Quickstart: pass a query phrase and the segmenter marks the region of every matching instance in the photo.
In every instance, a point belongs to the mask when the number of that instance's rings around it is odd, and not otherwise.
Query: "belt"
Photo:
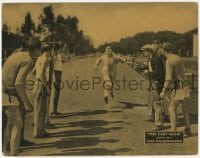
[[[43,82],[39,79],[36,79],[35,81],[39,82]]]
[[[16,87],[11,87],[3,89],[3,92],[9,95],[13,96],[17,96],[17,94]]]

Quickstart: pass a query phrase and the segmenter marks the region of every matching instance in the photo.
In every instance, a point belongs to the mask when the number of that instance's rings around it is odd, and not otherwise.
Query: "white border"
[[[87,2],[85,3],[90,2],[198,2],[198,0],[2,0],[1,4],[2,3],[26,3],[24,2],[29,3],[33,2],[36,3],[40,3],[45,2],[52,3],[57,2],[55,3],[68,2]]]

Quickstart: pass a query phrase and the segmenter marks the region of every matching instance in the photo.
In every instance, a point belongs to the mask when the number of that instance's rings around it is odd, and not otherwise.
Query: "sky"
[[[79,29],[84,31],[84,34],[90,37],[95,47],[103,43],[107,42],[118,41],[122,38],[130,36],[134,36],[137,32],[151,31],[155,31],[153,32],[168,30],[183,33],[192,29],[198,26],[198,9],[197,11],[198,6],[197,3],[54,3],[52,5],[55,15],[61,14],[65,17],[70,16],[77,16],[79,20]],[[44,7],[49,5],[48,3],[44,4],[3,4],[2,13],[3,19],[3,24],[7,24],[12,32],[16,31],[16,27],[20,27],[24,20],[25,15],[29,11],[31,14],[33,20],[37,25],[39,21],[38,18],[42,11]]]

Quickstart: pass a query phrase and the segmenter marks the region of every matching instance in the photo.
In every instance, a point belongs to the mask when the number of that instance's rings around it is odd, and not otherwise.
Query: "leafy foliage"
[[[43,11],[39,17],[39,23],[36,27],[31,17],[31,13],[29,12],[26,14],[24,22],[21,26],[21,34],[19,29],[17,29],[16,34],[8,34],[9,30],[9,26],[4,24],[2,29],[3,47],[3,54],[5,50],[19,48],[24,42],[22,35],[27,36],[33,36],[35,32],[39,34],[43,34],[46,30],[43,28],[47,28],[50,33],[47,37],[47,40],[52,41],[60,41],[67,44],[68,50],[76,55],[83,55],[89,53],[93,53],[97,51],[100,52],[104,52],[106,46],[110,45],[114,51],[125,55],[128,54],[136,55],[140,54],[140,50],[143,45],[152,43],[154,40],[158,40],[162,43],[168,41],[172,43],[174,47],[174,51],[178,52],[183,56],[187,55],[187,56],[192,54],[193,44],[193,34],[197,33],[198,29],[196,28],[192,30],[182,34],[171,31],[146,32],[138,33],[131,37],[122,38],[118,41],[113,42],[109,43],[106,42],[98,47],[96,51],[93,45],[92,39],[84,34],[83,30],[79,30],[79,21],[77,17],[73,16],[63,17],[63,15],[55,15],[53,9],[54,8],[50,5],[43,8]],[[16,40],[18,42],[12,42]]]
[[[112,47],[115,52],[118,52],[125,55],[128,54],[136,55],[140,53],[140,50],[143,45],[147,44],[151,44],[154,40],[158,40],[162,43],[167,41],[172,43],[174,48],[174,51],[178,52],[183,56],[185,56],[189,54],[189,56],[191,56],[193,47],[193,34],[198,32],[197,28],[182,34],[171,31],[161,31],[154,33],[156,32],[146,32],[138,33],[132,37],[130,37],[119,39],[121,40],[117,42],[105,43],[101,45],[97,48],[97,51],[103,52],[106,46],[109,45]]]
[[[25,21],[21,26],[21,32],[27,35],[32,36],[34,34],[35,30],[35,24],[32,19],[31,16],[30,12],[28,12],[25,17]]]
[[[75,16],[70,16],[66,17],[66,18],[61,15],[58,15],[56,18],[55,15],[54,15],[52,5],[48,6],[43,9],[43,13],[40,17],[40,24],[38,25],[37,32],[41,33],[43,31],[42,28],[46,25],[51,33],[51,41],[60,41],[66,43],[70,52],[74,53],[77,55],[82,55],[88,53],[94,52],[93,44],[92,43],[89,37],[85,36],[82,30],[79,30],[78,26],[79,22],[78,18]]]

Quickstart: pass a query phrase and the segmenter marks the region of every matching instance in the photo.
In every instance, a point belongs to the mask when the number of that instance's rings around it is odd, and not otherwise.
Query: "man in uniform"
[[[107,46],[103,55],[97,59],[96,63],[95,64],[95,68],[97,69],[99,64],[102,62],[103,64],[101,71],[103,76],[104,82],[103,87],[104,85],[104,100],[107,105],[108,103],[108,98],[110,95],[113,99],[114,95],[113,94],[114,88],[114,84],[116,76],[117,67],[117,63],[120,62],[126,62],[126,59],[123,58],[118,55],[114,54],[110,46]]]
[[[10,155],[17,155],[19,150],[20,145],[30,145],[29,141],[26,141],[23,136],[24,136],[24,128],[25,118],[26,112],[30,112],[33,111],[33,107],[27,96],[26,91],[26,78],[29,72],[33,69],[34,65],[35,59],[39,54],[40,50],[40,40],[34,37],[27,42],[26,46],[27,52],[16,52],[9,56],[5,63],[3,67],[2,74],[2,90],[3,110],[6,116],[7,121],[6,126],[4,137],[3,149],[6,153],[7,146],[10,141]]]

